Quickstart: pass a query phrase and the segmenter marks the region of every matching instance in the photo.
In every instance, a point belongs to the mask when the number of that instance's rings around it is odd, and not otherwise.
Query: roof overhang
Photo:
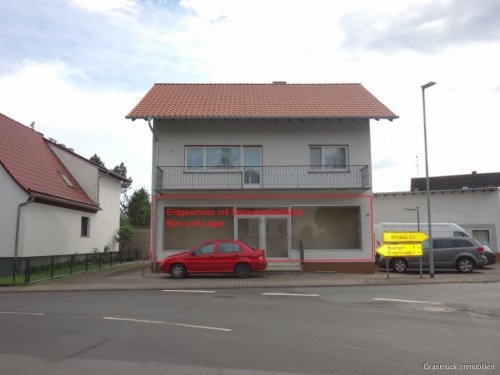
[[[57,197],[52,196],[45,194],[37,192],[30,191],[29,194],[34,198],[34,202],[65,208],[81,211],[92,213],[98,212],[101,208],[97,205],[86,204],[81,202],[78,202]]]
[[[207,120],[212,121],[216,120],[223,121],[233,120],[240,121],[238,120],[258,121],[297,120],[324,120],[328,121],[357,120],[387,120],[392,121],[399,118],[399,116],[344,116],[346,117],[338,116],[333,117],[327,116],[303,116],[299,117],[291,116],[273,116],[275,117],[257,116],[248,117],[243,116],[239,117],[231,116],[216,117],[212,116],[179,116],[173,117],[163,116],[133,116],[127,115],[124,119],[129,119],[133,121],[142,119],[146,121],[153,120],[185,120],[183,121],[192,120],[198,120],[196,121]]]

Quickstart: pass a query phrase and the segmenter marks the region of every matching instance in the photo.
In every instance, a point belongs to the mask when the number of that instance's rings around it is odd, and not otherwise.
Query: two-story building
[[[359,84],[291,84],[276,82],[272,84],[155,84],[127,117],[132,120],[141,119],[148,121],[153,140],[152,209],[152,262],[163,258],[171,253],[187,249],[207,239],[239,239],[255,247],[265,248],[270,264],[298,264],[301,246],[304,250],[304,270],[331,270],[355,272],[373,272],[372,213],[370,120],[397,119],[396,115]]]
[[[76,154],[73,150],[53,140],[44,138],[43,134],[0,113],[0,258],[11,258],[98,252],[118,250],[116,235],[119,228],[120,212],[120,187],[125,178]]]

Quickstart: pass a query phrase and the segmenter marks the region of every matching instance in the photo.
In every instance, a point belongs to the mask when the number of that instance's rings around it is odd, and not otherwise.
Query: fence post
[[[100,271],[101,267],[101,259],[102,261],[101,257],[102,253],[99,252],[98,255],[98,268]]]
[[[88,255],[90,254],[86,253],[85,256],[85,272],[88,272]]]
[[[30,282],[30,258],[26,258],[25,261],[25,284],[31,283]]]
[[[70,255],[70,274],[73,274],[73,265],[74,255]]]
[[[52,279],[54,276],[54,256],[51,256],[50,272],[50,278]]]
[[[300,255],[301,269],[303,272],[304,266],[304,248],[302,240],[299,240],[299,247]]]
[[[110,267],[112,267],[113,263],[113,252],[110,252]]]

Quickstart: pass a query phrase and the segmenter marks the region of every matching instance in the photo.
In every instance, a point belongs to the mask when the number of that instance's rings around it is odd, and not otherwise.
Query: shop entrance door
[[[267,257],[274,258],[288,258],[288,217],[262,216],[256,217],[242,217],[238,218],[238,234],[237,238],[247,244],[253,247],[265,249]]]
[[[266,253],[267,257],[271,257],[278,258],[288,257],[288,251],[287,218],[283,218],[267,217],[265,220],[265,231]]]

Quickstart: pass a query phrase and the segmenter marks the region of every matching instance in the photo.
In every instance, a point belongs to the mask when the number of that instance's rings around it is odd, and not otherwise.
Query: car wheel
[[[460,272],[465,273],[469,273],[473,271],[475,266],[475,264],[473,260],[467,257],[462,257],[457,260],[456,265],[456,269]]]
[[[238,278],[247,278],[251,273],[251,269],[249,265],[245,263],[240,263],[236,265],[235,269],[235,273]]]
[[[398,273],[405,273],[408,267],[407,266],[406,260],[402,258],[396,258],[391,261],[391,267],[394,271]]]
[[[185,277],[186,275],[186,268],[181,264],[179,263],[175,263],[177,264],[173,264],[170,269],[170,274],[172,278],[176,279],[180,279]]]

